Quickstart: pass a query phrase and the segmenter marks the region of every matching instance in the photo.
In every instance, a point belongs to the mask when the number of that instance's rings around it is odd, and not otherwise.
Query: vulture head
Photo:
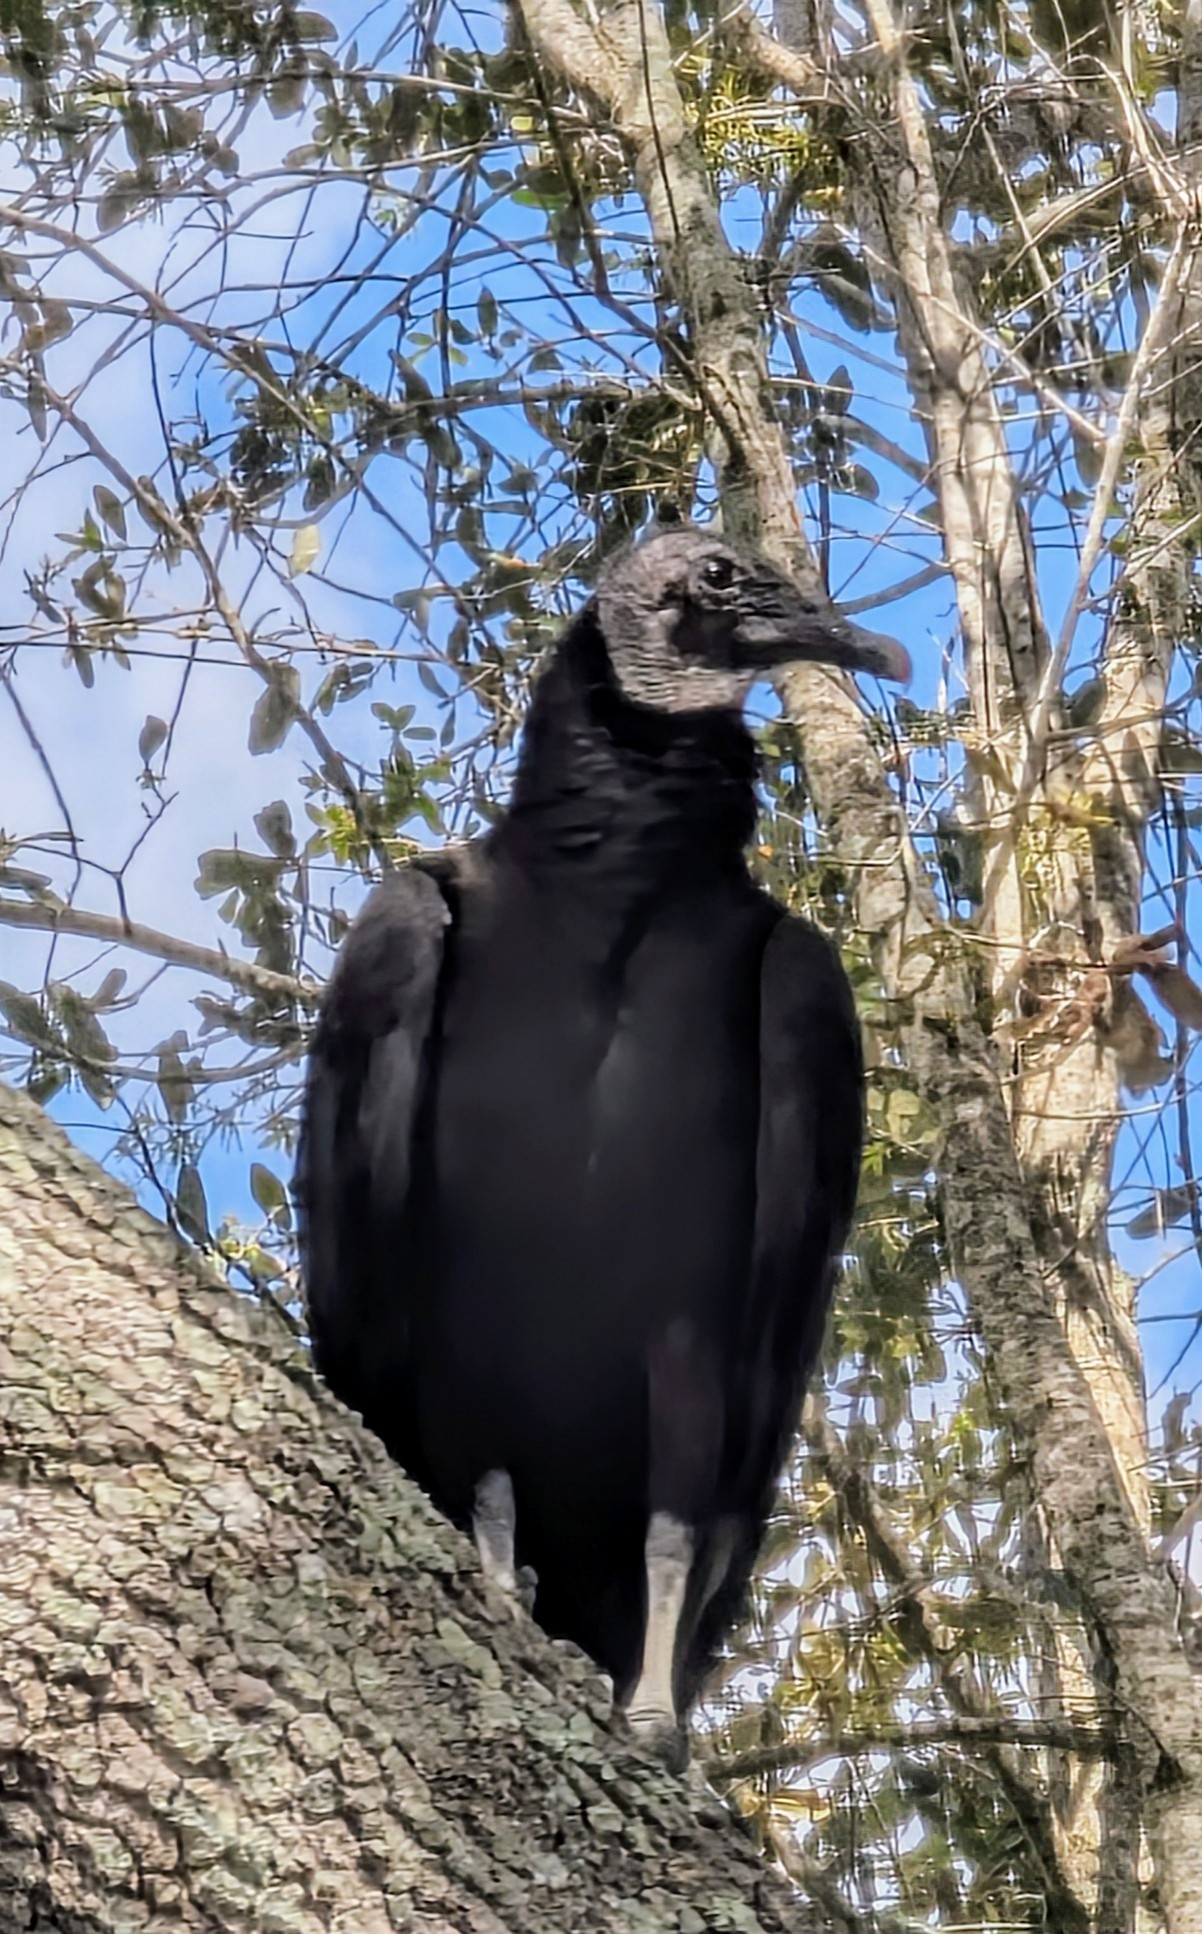
[[[905,683],[911,670],[907,652],[895,640],[860,628],[841,616],[820,589],[810,593],[764,559],[734,547],[715,534],[687,524],[659,529],[605,566],[597,588],[597,607],[613,673],[626,698],[665,712],[741,707],[752,684],[788,666],[813,661]]]

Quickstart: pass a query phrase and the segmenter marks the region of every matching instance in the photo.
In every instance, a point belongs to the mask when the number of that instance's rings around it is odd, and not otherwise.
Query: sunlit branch
[[[314,1007],[321,991],[317,986],[137,923],[68,906],[49,906],[0,898],[0,924],[31,931],[70,934],[108,944],[123,946],[199,974],[218,978],[251,994],[305,1007]]]

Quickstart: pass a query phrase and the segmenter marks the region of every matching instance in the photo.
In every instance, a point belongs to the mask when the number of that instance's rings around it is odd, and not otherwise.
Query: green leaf
[[[127,535],[125,507],[122,502],[111,489],[103,485],[96,485],[93,491],[93,500],[97,510],[104,523],[123,541]]]
[[[1160,769],[1164,772],[1178,774],[1190,774],[1202,772],[1202,746],[1171,725],[1166,730],[1161,742],[1160,757]]]
[[[393,707],[382,701],[374,701],[370,708],[373,715],[394,731],[404,731],[409,725],[414,716],[416,708],[412,705]]]
[[[29,376],[26,398],[26,405],[35,434],[41,444],[46,441],[48,433],[47,398],[44,384],[36,374]]]
[[[105,976],[99,988],[90,998],[92,1009],[101,1010],[114,1006],[122,993],[128,978],[127,970],[120,968],[113,968]]]
[[[114,231],[121,226],[134,214],[145,197],[145,190],[137,174],[125,172],[116,177],[98,204],[96,214],[97,231],[103,235]]]
[[[85,1064],[77,1068],[78,1077],[85,1091],[96,1105],[104,1111],[111,1106],[116,1094],[116,1085],[111,1078],[93,1066]]]
[[[43,1061],[37,1067],[37,1071],[33,1073],[27,1083],[27,1091],[42,1107],[46,1107],[49,1103],[66,1085],[67,1075],[61,1064],[50,1064]]]
[[[851,376],[845,364],[840,364],[832,373],[825,388],[824,407],[831,414],[839,416],[846,415],[850,409],[854,394]]]
[[[252,710],[248,733],[248,749],[254,755],[276,750],[282,745],[297,714],[299,703],[299,675],[294,667],[286,663],[276,662],[271,668],[268,682]]]
[[[69,337],[73,327],[73,318],[71,310],[67,303],[56,299],[42,298],[42,325],[43,339],[46,346]]]
[[[286,1188],[278,1176],[263,1164],[255,1162],[250,1165],[250,1185],[253,1198],[265,1215],[282,1220],[288,1210],[288,1200]]]
[[[178,1123],[184,1120],[195,1093],[194,1084],[182,1059],[181,1051],[189,1046],[186,1031],[178,1030],[160,1045],[158,1051],[157,1083],[169,1117],[174,1122]]]
[[[1196,1187],[1191,1183],[1156,1189],[1149,1204],[1138,1212],[1125,1226],[1125,1234],[1137,1240],[1144,1240],[1160,1236],[1170,1227],[1187,1219],[1191,1214],[1196,1198]]]
[[[477,302],[477,319],[481,333],[491,339],[496,333],[498,322],[498,307],[495,297],[486,286],[480,293]]]
[[[852,464],[840,472],[839,487],[850,493],[874,503],[879,497],[879,483],[874,474],[864,466],[859,464]]]
[[[69,984],[54,982],[48,989],[48,996],[71,1052],[83,1062],[106,1063],[116,1059],[116,1052],[95,1015],[92,1003]]]
[[[431,694],[444,701],[449,696],[442,688],[429,665],[423,661],[419,661],[417,665],[417,671],[420,682]]]
[[[202,898],[209,898],[233,888],[240,891],[253,890],[269,878],[273,880],[278,875],[279,865],[276,860],[245,852],[237,848],[208,849],[199,856],[195,888]]]
[[[308,511],[320,508],[333,494],[337,480],[333,465],[329,457],[324,451],[320,451],[312,459],[309,466],[303,500],[304,509]]]
[[[394,352],[392,359],[404,386],[407,400],[413,402],[432,401],[432,393],[429,383],[412,362],[398,352]]]
[[[291,25],[296,38],[301,41],[324,41],[337,38],[335,27],[326,17],[315,11],[304,11],[295,14],[292,18]]]
[[[62,1042],[36,999],[6,982],[0,982],[0,1009],[13,1033],[20,1039],[33,1046],[60,1051]]]
[[[168,727],[165,721],[156,715],[151,714],[147,716],[139,735],[138,752],[143,761],[144,766],[148,766],[152,757],[163,744],[168,736]]]
[[[273,80],[267,90],[268,106],[273,116],[278,119],[287,118],[297,113],[305,102],[306,78],[303,72],[290,71],[282,74]]]
[[[39,898],[51,884],[50,878],[35,871],[0,861],[0,887],[23,892],[32,897]]]
[[[473,504],[465,504],[459,511],[456,518],[455,532],[457,541],[474,561],[481,563],[485,561],[485,537],[482,517],[478,508]]]
[[[95,683],[95,672],[93,664],[91,648],[77,641],[72,641],[65,650],[63,662],[73,664],[85,689],[91,689]]]
[[[288,805],[282,800],[275,800],[254,816],[254,824],[265,844],[276,858],[289,859],[295,856],[296,844]]]
[[[1090,488],[1099,482],[1103,465],[1103,449],[1099,443],[1079,429],[1074,422],[1072,429],[1075,462],[1077,471],[1084,485]]]
[[[207,1244],[209,1240],[208,1209],[205,1193],[199,1172],[194,1163],[185,1160],[180,1167],[175,1194],[175,1206],[177,1218],[183,1232],[198,1243]]]
[[[288,572],[292,579],[309,572],[320,552],[320,534],[316,524],[310,523],[298,528],[294,536],[289,557]]]
[[[870,331],[876,318],[869,272],[864,262],[830,232],[826,231],[816,242],[810,251],[819,288],[849,326],[861,332]]]
[[[102,555],[78,577],[71,581],[82,605],[95,616],[113,621],[119,620],[125,612],[125,583],[121,575],[110,568],[106,559]]]

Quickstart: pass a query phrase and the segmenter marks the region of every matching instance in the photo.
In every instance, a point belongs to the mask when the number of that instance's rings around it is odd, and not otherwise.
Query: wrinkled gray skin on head
[[[764,559],[744,552],[697,526],[679,525],[657,531],[605,566],[598,583],[597,604],[611,666],[624,695],[637,703],[670,712],[741,708],[753,683],[795,663],[818,662],[905,682],[910,672],[908,655],[895,640],[863,630],[841,617],[823,593],[809,594]]]

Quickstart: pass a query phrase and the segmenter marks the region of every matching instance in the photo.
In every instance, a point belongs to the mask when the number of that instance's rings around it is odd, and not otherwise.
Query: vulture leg
[[[646,1580],[646,1616],[640,1672],[626,1704],[627,1721],[638,1736],[665,1747],[674,1761],[682,1760],[685,1749],[677,1690],[683,1621],[691,1571],[699,1542],[699,1529],[711,1514],[721,1447],[723,1409],[721,1376],[715,1352],[691,1319],[674,1320],[652,1347],[649,1364],[650,1442],[649,1523],[645,1546]]]
[[[636,1735],[651,1743],[675,1747],[679,1725],[674,1689],[674,1667],[677,1637],[683,1612],[694,1543],[692,1529],[665,1510],[651,1515],[645,1547],[647,1586],[647,1609],[640,1673],[626,1708],[627,1721]]]
[[[515,1562],[515,1535],[516,1513],[512,1482],[507,1470],[495,1469],[485,1474],[476,1484],[473,1513],[473,1532],[488,1595],[515,1618],[532,1609],[535,1579],[528,1566],[518,1571]]]

